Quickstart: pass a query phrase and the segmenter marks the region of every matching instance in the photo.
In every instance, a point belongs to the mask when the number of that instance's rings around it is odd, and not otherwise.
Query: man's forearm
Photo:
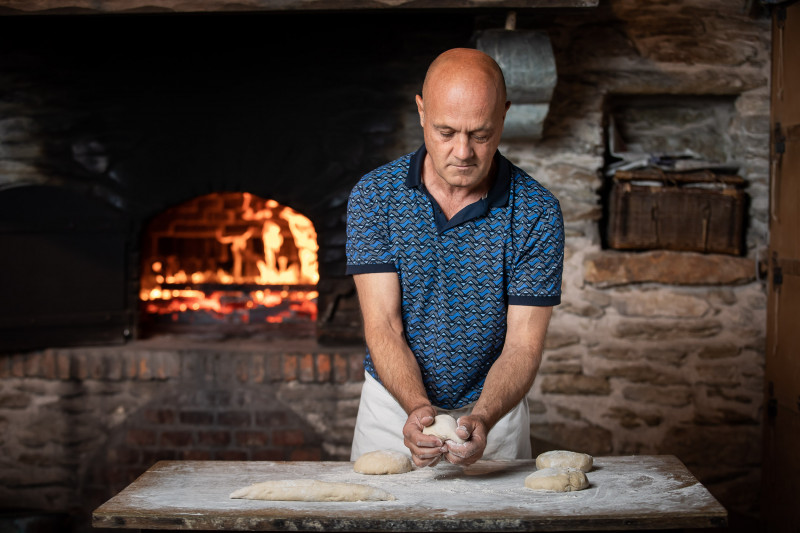
[[[535,353],[528,350],[522,353],[503,353],[493,365],[486,378],[481,395],[472,411],[472,415],[480,417],[489,430],[507,413],[524,398],[530,389],[537,373],[541,357],[541,352]]]
[[[486,378],[481,395],[471,413],[481,418],[489,430],[503,416],[523,399],[530,389],[540,366],[545,336],[551,313],[551,308],[526,308],[514,307],[509,310],[508,327],[505,344],[501,354],[492,366]]]
[[[422,378],[418,363],[403,337],[402,332],[390,329],[382,331],[367,331],[365,336],[372,360],[383,385],[397,400],[407,413],[430,403],[423,385]]]
[[[431,404],[425,391],[419,366],[405,339],[400,311],[401,306],[399,281],[395,273],[381,273],[380,274],[358,275],[354,277],[364,319],[365,337],[373,363],[384,386],[398,401],[405,411],[410,414],[414,409]]]

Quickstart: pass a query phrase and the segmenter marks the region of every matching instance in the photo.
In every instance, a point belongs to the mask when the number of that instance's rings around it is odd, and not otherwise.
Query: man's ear
[[[424,129],[424,105],[423,100],[421,95],[416,95],[415,99],[417,105],[418,111],[420,118],[420,124]]]
[[[511,101],[506,101],[505,103],[505,107],[503,115],[503,119],[505,120],[506,115],[511,105]]]

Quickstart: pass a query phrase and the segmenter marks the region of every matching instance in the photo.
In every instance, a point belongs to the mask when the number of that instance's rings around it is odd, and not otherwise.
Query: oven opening
[[[218,192],[198,197],[164,211],[151,219],[143,233],[140,287],[141,331],[144,337],[162,333],[197,333],[245,336],[268,334],[272,336],[313,336],[317,316],[318,248],[316,231],[311,220],[288,206],[245,192]]]

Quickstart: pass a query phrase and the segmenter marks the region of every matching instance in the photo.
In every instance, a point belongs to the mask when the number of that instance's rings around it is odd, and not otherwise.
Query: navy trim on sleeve
[[[508,305],[533,306],[537,306],[546,307],[559,305],[561,303],[561,299],[560,295],[548,296],[518,296],[508,295]]]
[[[396,272],[397,270],[394,264],[370,264],[366,265],[347,265],[345,273],[347,275],[373,273]]]

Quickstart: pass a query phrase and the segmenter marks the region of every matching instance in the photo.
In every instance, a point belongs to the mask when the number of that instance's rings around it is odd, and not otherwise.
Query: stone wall
[[[503,143],[502,152],[550,188],[562,203],[567,234],[563,303],[554,311],[541,370],[530,394],[535,451],[558,447],[598,454],[676,454],[732,513],[757,514],[765,327],[765,283],[759,271],[767,243],[769,104],[769,19],[746,12],[745,3],[715,0],[645,3],[628,0],[609,0],[592,10],[518,12],[517,28],[546,29],[553,43],[559,77],[541,141]],[[87,509],[159,458],[270,458],[347,459],[360,382],[361,346],[340,349],[232,344],[197,346],[186,340],[164,345],[154,340],[113,348],[54,349],[0,356],[0,499],[6,507],[72,512],[85,523]],[[630,95],[679,99],[707,95],[733,102],[724,131],[718,132],[748,185],[747,252],[743,257],[659,251],[619,252],[602,247],[607,105]],[[27,79],[24,71],[37,68],[36,55],[4,56],[15,68],[0,94],[0,185],[14,178],[62,183],[73,179],[90,189],[107,185],[112,197],[125,192],[109,169],[100,179],[70,158],[83,158],[80,142],[69,146],[69,134],[84,132],[83,112],[103,84],[75,83],[82,105],[56,120],[46,115],[67,100],[60,94],[36,95],[39,84],[53,82],[55,74]],[[417,148],[421,138],[411,92],[418,86],[406,79],[440,49],[468,44],[470,29],[503,26],[504,13],[480,12],[467,21],[462,12],[456,20],[442,13],[431,19],[454,30],[435,38],[434,23],[419,30],[410,63],[402,63],[402,46],[388,45],[394,55],[385,64],[380,84],[397,84],[389,98],[401,108],[383,123],[379,92],[367,92],[357,134],[328,117],[337,135],[313,136],[330,151],[347,141],[355,151],[314,186],[335,182],[338,192],[381,153],[397,155]],[[334,305],[357,314],[349,280],[336,274],[342,259],[341,220],[334,220],[335,229],[322,229],[328,283],[336,286]],[[130,138],[105,130],[110,114],[87,124],[104,132],[109,146],[128,150]],[[131,205],[144,211],[149,191],[133,179]],[[342,208],[342,195],[323,198],[314,209]],[[101,109],[115,110],[126,94],[102,101]],[[25,142],[31,131],[49,140],[39,145]],[[252,140],[238,135],[235,140],[247,148]],[[353,88],[346,83],[329,101]],[[126,73],[114,72],[116,88]],[[191,169],[210,174],[224,168]],[[177,200],[179,194],[170,189],[165,196]],[[245,150],[249,159],[260,150]],[[245,184],[259,184],[253,175]]]
[[[560,76],[541,142],[501,146],[502,151],[556,193],[564,210],[567,235],[563,303],[554,312],[542,366],[532,391],[532,430],[541,447],[564,446],[598,454],[675,454],[688,465],[732,513],[757,514],[766,311],[765,281],[759,272],[768,241],[767,227],[769,136],[769,19],[750,17],[742,3],[721,1],[644,3],[627,0],[605,1],[591,17],[558,17],[550,28]],[[749,205],[745,257],[657,251],[623,252],[603,249],[603,198],[608,103],[648,96],[679,103],[702,94],[734,102],[722,128],[708,133],[705,142],[727,147],[725,162],[735,162],[748,184]]]

